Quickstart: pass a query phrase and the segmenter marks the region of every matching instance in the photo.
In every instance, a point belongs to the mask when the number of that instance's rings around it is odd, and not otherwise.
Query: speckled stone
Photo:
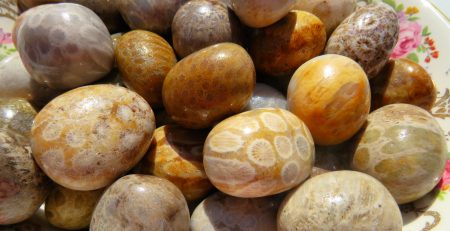
[[[185,57],[194,52],[214,44],[225,42],[233,42],[239,44],[243,44],[243,28],[240,22],[231,10],[229,10],[226,4],[219,1],[201,0],[194,0],[188,2],[179,9],[175,15],[172,25],[172,36],[174,48],[177,53],[180,57]]]
[[[114,58],[114,52],[110,35],[106,27],[99,17],[91,10],[78,4],[68,3],[61,3],[59,4],[53,4],[41,5],[30,9],[23,14],[17,21],[14,31],[17,49],[26,68],[34,79],[38,82],[54,89],[69,89],[93,82],[99,79],[109,73],[113,66]]]
[[[285,198],[278,211],[278,215],[277,222],[279,231],[311,230],[320,231],[346,231],[350,230],[355,231],[380,230],[387,231],[401,231],[403,226],[400,210],[391,194],[381,183],[372,177],[362,173],[350,171],[337,171],[320,175],[312,178],[307,181]]]
[[[109,230],[113,231],[126,230],[170,231],[188,231],[190,219],[187,204],[182,194],[177,187],[168,181],[157,177],[144,175],[128,175],[123,177],[110,186],[101,198],[95,209],[91,222],[90,231],[100,231]]]
[[[332,145],[341,143],[352,137],[361,127],[365,122],[370,109],[370,99],[371,101],[369,82],[362,68],[354,61],[346,57],[338,55],[324,55],[315,58],[302,65],[294,74],[289,84],[287,96],[289,110],[305,122],[311,132],[316,144],[323,145]]]
[[[436,98],[436,89],[431,77],[423,67],[416,63],[406,58],[402,58],[389,61],[383,71],[375,78],[371,80],[372,100],[372,111],[388,104],[403,103],[415,105],[429,111],[433,108]]]
[[[296,186],[303,181],[310,175],[314,159],[314,144],[309,131],[305,124],[293,114],[283,109],[265,108],[267,109],[257,109],[239,114],[224,120],[215,126],[209,134],[204,146],[204,165],[206,173],[213,185],[221,191],[230,195],[247,198],[259,197],[271,195],[286,191]]]
[[[346,56],[351,58],[361,65],[369,78],[373,78],[378,74],[388,61],[391,53],[398,40],[399,26],[397,15],[395,10],[390,6],[384,3],[375,3],[359,8],[342,22],[336,29],[331,36],[325,49],[325,54],[337,54]]]
[[[250,53],[255,63],[256,69],[264,74],[277,77],[284,76],[291,76],[297,68],[307,61],[321,54],[326,44],[326,34],[325,27],[319,18],[310,13],[302,11],[292,11],[283,18],[274,24],[255,32],[251,39]]]
[[[266,84],[260,83],[256,83],[254,91],[251,99],[244,110],[247,111],[259,108],[273,107],[276,108],[287,109],[287,100],[285,96],[280,92],[274,88]]]
[[[112,85],[93,85],[75,89],[57,97],[44,107],[36,117],[32,129],[32,136],[31,143],[34,158],[45,173],[57,183],[67,188],[84,191],[98,189],[109,185],[117,178],[130,169],[142,158],[149,147],[155,126],[154,115],[148,103],[137,94],[125,88]]]
[[[230,115],[238,113],[246,106],[250,99],[254,90],[256,75],[255,69],[251,58],[244,48],[236,44],[230,43],[221,43],[203,49],[192,54],[182,60],[175,65],[167,75],[163,85],[163,100],[166,111],[173,120],[183,126],[189,128],[204,128],[209,127],[220,121]]]
[[[154,108],[162,106],[162,88],[165,77],[177,61],[174,51],[168,42],[158,35],[154,33],[142,30],[133,30],[123,35],[117,43],[115,50],[115,55],[120,73],[126,86],[139,94],[146,99],[149,104]]]
[[[50,185],[50,181],[39,168],[34,161],[31,154],[30,141],[30,131],[32,124],[36,112],[28,102],[22,99],[16,98],[0,98],[0,203],[0,225],[14,224],[25,220],[32,216],[34,213],[44,201],[48,193]]]
[[[254,198],[250,199],[233,197],[221,193],[217,193],[209,197],[199,204],[192,214],[190,226],[191,231],[203,231],[207,230],[216,231],[238,230],[243,231],[272,231],[276,230],[276,215],[278,207],[278,204],[274,198]]]
[[[268,0],[231,0],[232,8],[241,21],[248,26],[256,28],[260,28],[268,26],[276,22],[280,19],[284,17],[291,9],[296,0],[284,0],[280,1]]]
[[[174,16],[176,12],[187,0],[120,0],[118,4],[119,4],[119,10],[121,14],[125,21],[131,29],[141,29],[150,31],[155,33],[162,34],[169,32]]]
[[[195,130],[185,129],[176,125],[166,125],[155,130],[154,137],[148,152],[137,168],[137,173],[149,174],[169,180],[179,188],[188,202],[203,199],[213,188],[206,175],[203,165],[203,147],[208,131],[202,130]]]
[[[362,132],[352,163],[353,169],[364,172],[371,175],[381,181],[392,194],[398,203],[401,204],[413,201],[423,196],[432,190],[439,181],[444,171],[447,157],[447,147],[445,137],[442,130],[434,117],[426,111],[416,106],[405,104],[393,104],[383,107],[371,113],[368,118],[367,126]]]
[[[26,99],[28,101],[36,108],[42,108],[46,104],[52,99],[63,92],[49,88],[44,85],[40,84],[33,79],[24,66],[20,58],[19,54],[16,52],[11,55],[0,61],[0,97],[14,97]]]
[[[62,229],[77,230],[88,227],[90,223],[93,211],[104,190],[102,189],[91,191],[77,191],[68,189],[57,185],[52,190],[46,200],[45,205],[45,214],[49,222],[53,225]]]
[[[317,16],[324,24],[326,28],[327,35],[330,36],[337,26],[352,13],[356,10],[356,0],[297,0],[294,5],[293,10],[297,10],[306,11],[311,13]]]

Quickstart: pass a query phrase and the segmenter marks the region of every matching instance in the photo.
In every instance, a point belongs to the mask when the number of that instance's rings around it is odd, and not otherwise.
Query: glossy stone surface
[[[371,80],[372,100],[372,111],[388,104],[403,103],[415,105],[429,111],[433,108],[436,98],[436,89],[431,77],[423,67],[416,63],[405,58],[394,60],[390,60],[379,76]]]
[[[370,109],[370,92],[369,83],[365,73],[357,63],[347,57],[336,55],[324,55],[313,59],[302,65],[294,74],[289,84],[287,97],[289,110],[305,122],[311,132],[316,144],[323,145],[332,145],[341,143],[352,137],[361,127],[365,122]]]
[[[2,227],[9,231],[9,230],[20,231],[31,231],[29,230],[36,231],[66,231],[63,229],[57,228],[51,225],[48,221],[45,215],[45,204],[42,204],[36,212],[32,217],[22,222],[12,225]]]
[[[107,186],[135,165],[142,158],[149,147],[155,126],[155,120],[152,110],[145,100],[137,94],[127,89],[112,85],[93,85],[75,89],[57,97],[43,108],[36,117],[32,129],[32,137],[31,141],[34,158],[47,175],[57,183],[67,188],[84,191],[97,189]]]
[[[324,24],[317,17],[310,13],[302,11],[292,11],[279,21],[272,25],[258,31],[252,36],[250,48],[250,53],[255,63],[257,70],[265,74],[272,76],[289,76],[293,74],[297,68],[307,61],[321,53],[325,47],[326,41],[326,33]]]
[[[104,190],[102,189],[91,191],[78,191],[72,190],[56,185],[52,190],[46,200],[45,205],[45,214],[50,224],[63,229],[76,230],[88,227],[90,223],[92,214]]]
[[[204,165],[206,173],[213,185],[221,191],[233,196],[248,198],[267,196],[286,191],[296,186],[303,181],[310,175],[314,159],[314,144],[309,131],[305,124],[294,115],[288,111],[281,109],[265,108],[267,109],[257,109],[239,114],[224,120],[214,127],[208,136],[204,146]]]
[[[118,180],[106,190],[95,209],[91,222],[90,231],[117,230],[138,230],[161,231],[170,231],[174,230],[181,231],[188,231],[190,221],[188,207],[183,195],[175,185],[164,179],[146,175],[127,175]]]
[[[162,34],[169,32],[174,16],[176,12],[187,0],[120,0],[118,3],[120,12],[125,21],[131,29],[141,29],[151,31],[155,33]]]
[[[285,198],[279,209],[277,221],[279,231],[289,231],[299,230],[295,227],[300,227],[304,230],[313,230],[324,231],[328,230],[343,231],[351,230],[358,231],[372,230],[375,226],[377,230],[401,231],[403,226],[401,213],[391,194],[380,182],[366,174],[350,171],[337,171],[323,174],[312,178],[307,181]]]
[[[226,4],[218,1],[200,0],[194,0],[188,2],[179,9],[175,15],[172,25],[172,36],[174,48],[177,53],[180,57],[185,57],[194,52],[214,44],[225,42],[231,42],[239,44],[243,44],[243,28],[240,22],[231,10],[229,10]]]
[[[232,8],[241,21],[248,26],[256,28],[260,28],[268,26],[276,22],[280,19],[284,17],[291,9],[296,0],[284,0],[280,1],[268,0],[231,0]]]
[[[276,108],[287,109],[287,100],[285,96],[280,92],[274,88],[266,84],[260,83],[256,83],[254,91],[251,99],[244,110],[247,111],[259,108],[273,107]]]
[[[274,198],[254,198],[250,199],[233,197],[222,193],[217,193],[205,199],[202,203],[197,206],[192,215],[190,225],[191,231],[195,231],[214,230],[218,231],[233,230],[252,231],[256,230],[261,231],[272,231],[276,230],[276,216],[278,205]]]
[[[139,173],[149,174],[169,180],[173,183],[180,189],[187,201],[193,201],[204,198],[213,188],[206,175],[203,165],[203,145],[207,135],[207,131],[201,130],[189,130],[176,125],[166,125],[155,130],[153,140],[148,152],[137,168]]]
[[[14,224],[25,220],[32,216],[34,213],[44,201],[49,191],[50,183],[48,179],[35,163],[31,155],[30,140],[30,131],[34,117],[37,113],[28,102],[22,99],[16,98],[0,98],[0,225]]]
[[[294,5],[293,10],[297,10],[306,11],[311,13],[318,17],[324,24],[326,28],[327,35],[330,36],[337,26],[352,13],[356,10],[356,0],[297,0]]]
[[[393,104],[383,107],[371,113],[368,118],[367,126],[363,131],[356,150],[352,163],[352,168],[358,171],[364,172],[371,175],[381,181],[391,193],[399,204],[410,202],[422,197],[433,189],[439,181],[444,170],[447,156],[447,147],[445,137],[437,121],[426,111],[416,106],[405,104]]]
[[[24,66],[20,58],[19,54],[16,52],[11,55],[0,61],[0,97],[6,97],[21,98],[25,99],[31,103],[34,107],[38,108],[42,108],[46,104],[52,99],[63,92],[49,88],[44,85],[38,83],[33,79]]]
[[[153,108],[162,106],[162,88],[164,80],[167,74],[177,61],[174,51],[168,42],[158,35],[154,33],[142,30],[133,30],[123,35],[117,43],[115,50],[115,55],[120,73],[126,86],[133,90],[146,99]]]
[[[14,31],[16,42],[16,47],[26,68],[34,80],[51,88],[56,89],[70,89],[96,81],[109,73],[113,66],[114,58],[114,53],[111,39],[108,31],[106,27],[99,17],[91,10],[78,4],[66,3],[54,4],[41,5],[30,9],[23,14],[16,23],[16,27]]]
[[[326,54],[337,54],[350,57],[361,65],[369,78],[373,78],[378,74],[388,61],[391,53],[398,40],[399,26],[397,15],[395,10],[390,6],[384,3],[375,3],[359,8],[352,14],[348,17],[338,26],[329,39],[325,51]]]
[[[241,46],[231,43],[222,43],[205,48],[190,55],[179,62],[172,68],[166,77],[163,86],[163,100],[166,111],[174,121],[187,128],[204,128],[209,127],[220,121],[230,115],[240,112],[246,106],[250,99],[254,90],[256,74],[254,66],[250,56]]]

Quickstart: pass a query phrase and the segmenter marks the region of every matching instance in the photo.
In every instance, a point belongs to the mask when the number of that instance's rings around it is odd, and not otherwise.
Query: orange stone
[[[176,125],[165,125],[155,130],[153,141],[147,154],[140,163],[136,169],[140,173],[154,175],[168,180],[175,184],[180,189],[187,201],[193,201],[204,198],[213,188],[206,175],[203,165],[203,145],[207,135],[207,131],[186,129]]]
[[[305,122],[311,132],[316,144],[325,145],[330,145],[342,143],[352,137],[362,126],[366,120],[370,109],[370,98],[371,96],[368,79],[362,68],[354,61],[346,57],[338,55],[324,55],[308,61],[304,64],[296,71],[289,84],[288,91],[288,109]]]

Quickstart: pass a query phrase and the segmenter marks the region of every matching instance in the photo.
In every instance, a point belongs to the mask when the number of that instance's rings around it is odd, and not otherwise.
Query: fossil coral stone
[[[353,169],[364,172],[375,177],[383,183],[392,194],[399,204],[410,202],[423,196],[432,190],[439,181],[445,168],[445,164],[447,157],[447,147],[445,137],[439,125],[432,115],[423,109],[419,107],[407,104],[393,104],[383,107],[373,112],[369,115],[367,125],[363,131],[358,143],[357,147],[352,163]]]
[[[118,66],[123,80],[127,87],[135,91],[146,99],[153,108],[162,106],[162,88],[164,80],[167,74],[177,61],[174,51],[168,42],[158,35],[154,33],[142,30],[133,30],[123,35],[118,41],[115,50],[115,54]]]
[[[314,144],[309,131],[305,124],[293,114],[283,109],[266,108],[257,109],[239,114],[229,118],[216,125],[209,134],[204,146],[204,164],[206,173],[211,181],[218,189],[227,194],[239,197],[259,197],[276,194],[293,188],[307,178],[311,172],[314,159]]]
[[[398,40],[399,29],[399,25],[396,11],[390,6],[384,3],[375,3],[359,8],[349,16],[338,26],[329,39],[325,51],[326,54],[337,54],[349,57],[359,63],[365,71],[370,79],[378,74],[388,61],[390,55]]]
[[[74,230],[85,228],[89,226],[92,214],[98,201],[103,193],[104,189],[100,189],[91,191],[79,191],[68,189],[58,185],[56,185],[47,198],[45,204],[45,214],[49,223],[57,227],[65,229]]]
[[[175,184],[182,192],[187,201],[193,201],[204,198],[213,188],[205,173],[203,165],[203,145],[207,135],[207,131],[201,130],[192,130],[183,128],[177,125],[165,125],[155,130],[154,137],[151,145],[147,154],[136,168],[137,172],[145,174],[151,174],[168,180]]]
[[[91,10],[79,4],[67,3],[62,3],[58,4],[53,4],[41,5],[30,9],[23,14],[16,23],[16,27],[14,31],[15,35],[17,49],[26,68],[34,79],[38,82],[54,89],[70,89],[93,82],[105,76],[112,69],[114,61],[114,52],[111,37],[106,27],[99,17]]]
[[[243,44],[244,33],[242,25],[232,11],[228,9],[227,5],[219,1],[201,0],[194,0],[188,2],[179,9],[175,15],[172,25],[172,36],[174,48],[179,56],[184,57],[196,51],[211,45],[223,42],[233,42],[239,44]]]
[[[92,218],[90,228],[91,231],[115,230],[138,230],[161,231],[188,231],[190,219],[188,207],[185,199],[179,189],[169,181],[154,176],[133,174],[122,177],[106,190],[95,208]]]
[[[332,145],[341,143],[352,137],[362,126],[365,122],[370,110],[370,100],[371,100],[369,83],[366,75],[361,67],[354,61],[349,58],[338,55],[323,55],[310,60],[301,66],[294,74],[289,84],[287,96],[289,110],[305,122],[311,132],[316,144],[323,145]]]
[[[240,112],[247,104],[251,98],[254,88],[256,80],[256,72],[251,58],[244,48],[236,44],[230,43],[220,43],[200,50],[190,55],[183,59],[174,66],[167,75],[163,85],[163,101],[166,111],[173,120],[184,127],[197,129],[210,127],[216,123],[229,116]]]
[[[265,27],[254,33],[251,39],[250,52],[255,64],[256,70],[273,77],[278,77],[291,76],[296,70],[300,66],[307,61],[321,54],[326,44],[326,36],[325,27],[319,18],[310,13],[302,11],[291,11],[283,18],[271,26]]]
[[[268,197],[260,198],[240,198],[229,196],[221,193],[217,193],[207,198],[197,206],[192,215],[190,226],[192,231],[217,230],[233,230],[252,231],[256,230],[261,231],[272,231],[276,230],[276,216],[279,203],[273,198]]]
[[[387,189],[378,181],[374,178],[366,174],[352,171],[337,171],[323,174],[309,179],[285,198],[278,211],[277,224],[279,231],[309,230],[325,231],[329,230],[340,231],[345,231],[349,230],[360,231],[373,230],[375,226],[377,230],[394,231],[401,231],[403,226],[401,212],[394,199]]]
[[[372,111],[386,105],[396,103],[403,103],[416,105],[426,110],[431,111],[436,99],[436,88],[431,77],[423,67],[419,64],[406,58],[402,58],[389,61],[385,68],[383,70],[378,76],[371,80],[372,100]]]
[[[0,225],[14,224],[25,220],[32,216],[34,213],[44,201],[49,191],[50,181],[39,168],[34,161],[31,154],[30,141],[30,131],[36,112],[33,108],[26,100],[18,98],[0,98]]]
[[[134,166],[142,158],[149,147],[155,126],[154,115],[148,103],[139,95],[125,88],[112,85],[93,85],[75,89],[61,95],[53,100],[42,109],[36,117],[32,129],[32,136],[31,141],[34,158],[46,174],[60,185],[75,190],[95,190],[111,184],[114,180]]]

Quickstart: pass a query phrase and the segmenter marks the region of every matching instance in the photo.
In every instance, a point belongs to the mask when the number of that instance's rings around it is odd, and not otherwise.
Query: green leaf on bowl
[[[409,54],[408,54],[407,58],[417,63],[419,62],[419,59],[416,53],[411,53]]]

